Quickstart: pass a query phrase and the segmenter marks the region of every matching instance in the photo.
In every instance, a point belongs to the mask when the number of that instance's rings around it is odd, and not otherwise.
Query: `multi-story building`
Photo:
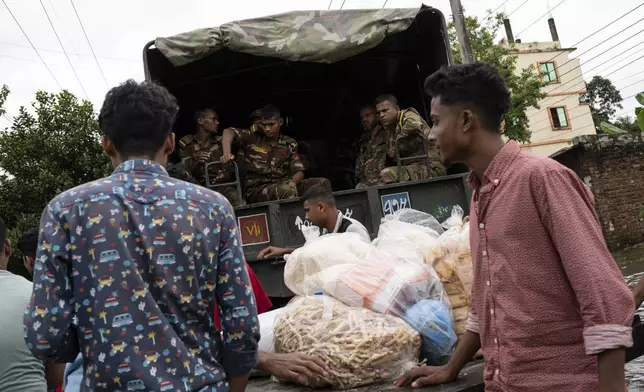
[[[513,44],[511,52],[517,57],[517,69],[525,69],[531,65],[535,67],[541,79],[546,85],[542,90],[548,95],[539,103],[540,109],[529,108],[527,112],[532,134],[530,143],[522,145],[523,149],[542,156],[549,156],[561,149],[570,146],[572,138],[582,135],[597,134],[592,118],[589,105],[585,100],[586,86],[578,58],[571,58],[570,54],[577,48],[562,48],[557,35],[552,18],[550,24],[553,37],[553,42],[541,42],[523,43],[518,41]]]

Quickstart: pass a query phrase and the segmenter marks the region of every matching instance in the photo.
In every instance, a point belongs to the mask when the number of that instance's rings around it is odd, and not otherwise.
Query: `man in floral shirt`
[[[27,345],[37,357],[71,362],[80,351],[85,359],[81,391],[244,391],[249,371],[258,364],[257,349],[259,334],[256,308],[232,208],[229,202],[218,193],[169,177],[163,166],[174,147],[174,135],[171,131],[178,109],[175,99],[163,87],[147,82],[139,84],[131,80],[109,91],[99,117],[104,148],[116,169],[112,175],[65,192],[51,201],[43,213],[34,279],[34,294],[25,315],[25,338]],[[213,301],[218,302],[222,325],[222,336],[214,325]]]

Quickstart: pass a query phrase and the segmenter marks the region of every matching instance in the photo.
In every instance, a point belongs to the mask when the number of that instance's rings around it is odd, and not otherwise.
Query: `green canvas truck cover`
[[[224,48],[232,51],[254,55],[273,57],[291,61],[303,61],[325,63],[334,63],[359,54],[378,45],[388,36],[408,29],[421,9],[381,9],[374,10],[295,11],[276,15],[227,23],[218,27],[204,28],[168,37],[155,39],[155,47],[175,66],[181,66],[201,59]]]

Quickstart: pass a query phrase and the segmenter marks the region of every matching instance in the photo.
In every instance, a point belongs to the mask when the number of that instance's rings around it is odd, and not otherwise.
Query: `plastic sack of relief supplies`
[[[440,235],[444,230],[438,222],[432,215],[419,211],[411,209],[404,209],[397,211],[393,214],[385,216],[381,221],[377,238],[372,243],[380,249],[398,253],[403,249],[410,251],[415,250],[421,259],[429,252]]]
[[[311,295],[321,291],[322,283],[320,273],[329,268],[342,265],[366,264],[365,257],[372,247],[356,233],[344,233],[342,234],[331,234],[307,241],[304,245],[285,257],[284,278],[285,283],[292,292],[299,295]]]
[[[425,258],[425,263],[432,266],[440,278],[450,303],[456,333],[459,338],[464,333],[469,312],[471,289],[473,277],[473,269],[469,238],[469,224],[468,219],[463,217],[463,210],[457,206],[453,209],[451,217],[442,224],[447,230],[441,235]]]
[[[377,312],[403,318],[413,306],[428,299],[442,303],[449,309],[447,300],[440,279],[432,267],[425,265],[414,249],[406,247],[394,248],[386,251],[367,244],[353,249],[346,244],[347,240],[351,243],[358,240],[347,234],[337,234],[324,236],[295,251],[287,260],[285,268],[285,280],[292,291],[300,295],[310,295],[320,292],[331,296],[352,307],[363,307]],[[426,344],[432,340],[425,341],[422,348],[423,356],[429,359],[431,364],[437,364],[431,358],[443,358],[451,354],[456,338],[449,321],[448,328],[443,327],[441,320],[445,318],[444,314],[437,316],[435,325],[430,314],[428,318],[415,322],[419,329],[443,331],[443,335],[437,334],[433,335],[434,344]],[[341,257],[337,257],[336,251],[344,252]],[[451,317],[448,311],[447,318]]]
[[[275,348],[277,353],[301,353],[319,357],[330,369],[329,376],[323,379],[308,380],[311,388],[328,387],[345,390],[373,383],[395,379],[416,365],[421,341],[419,334],[400,318],[381,314],[362,308],[352,308],[331,297],[324,295],[294,298],[285,308],[285,312],[277,318],[274,329]]]

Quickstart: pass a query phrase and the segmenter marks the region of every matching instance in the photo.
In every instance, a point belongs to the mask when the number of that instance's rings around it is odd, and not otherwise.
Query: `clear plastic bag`
[[[419,257],[421,262],[423,257],[430,251],[434,244],[438,239],[440,234],[444,231],[436,219],[431,215],[423,212],[410,209],[402,209],[391,215],[388,215],[382,219],[377,238],[373,242],[378,248],[401,256],[407,259],[411,257],[407,254],[401,254],[401,252],[415,250]]]
[[[297,295],[311,295],[321,291],[324,283],[319,273],[329,268],[342,265],[365,264],[364,258],[371,249],[371,245],[362,240],[359,234],[353,233],[345,233],[341,234],[329,234],[306,242],[306,244],[285,257],[284,281],[288,288]]]
[[[401,319],[360,308],[352,308],[329,296],[321,295],[295,298],[287,306],[284,313],[276,320],[274,334],[276,353],[300,353],[317,356],[326,363],[330,370],[328,378],[320,380],[309,380],[312,388],[329,386],[335,389],[349,389],[372,383],[391,380],[401,375],[416,365],[421,341],[419,334]]]
[[[473,276],[473,270],[469,238],[469,220],[463,217],[463,209],[456,205],[452,211],[452,215],[442,225],[447,229],[438,239],[425,258],[425,263],[432,266],[440,278],[450,303],[456,333],[459,338],[464,333],[469,311],[471,291]]]
[[[394,247],[384,250],[365,243],[359,244],[359,237],[347,234],[325,235],[292,253],[285,266],[285,281],[290,290],[299,295],[310,295],[320,292],[333,297],[352,307],[361,307],[385,314],[404,318],[411,308],[424,301],[429,300],[444,304],[446,309],[450,309],[440,279],[432,267],[424,264],[422,259],[412,247]],[[434,314],[429,314],[421,320],[413,318],[419,331],[443,331],[427,337],[436,341],[424,341],[422,353],[432,364],[438,364],[433,359],[449,356],[456,341],[456,336],[451,325],[449,312],[436,315],[434,323]],[[443,320],[447,317],[449,326],[443,327]],[[410,317],[416,317],[413,311]]]

